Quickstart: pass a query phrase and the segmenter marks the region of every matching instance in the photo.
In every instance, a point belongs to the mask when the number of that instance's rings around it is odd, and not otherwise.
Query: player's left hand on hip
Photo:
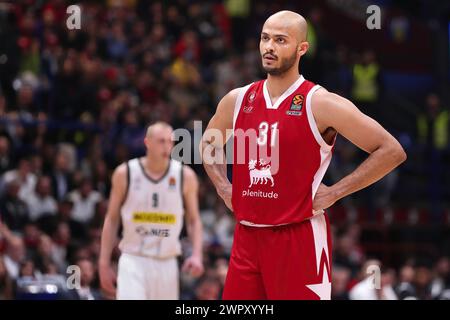
[[[322,183],[321,183],[317,191],[313,200],[313,210],[318,211],[323,210],[328,208],[336,202],[336,198],[335,200],[334,195],[331,191],[331,188]]]
[[[186,259],[183,265],[182,270],[183,272],[187,272],[191,274],[192,276],[197,277],[201,276],[203,274],[204,270],[203,264],[200,257],[194,256],[190,256],[190,257]]]

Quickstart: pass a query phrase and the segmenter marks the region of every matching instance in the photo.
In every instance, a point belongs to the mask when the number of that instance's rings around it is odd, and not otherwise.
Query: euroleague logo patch
[[[176,186],[176,181],[175,177],[171,176],[169,179],[169,187],[170,189],[174,189]]]
[[[298,94],[294,96],[292,100],[291,105],[288,111],[286,111],[286,114],[291,115],[299,116],[302,115],[302,111],[304,99],[304,96],[300,94]]]

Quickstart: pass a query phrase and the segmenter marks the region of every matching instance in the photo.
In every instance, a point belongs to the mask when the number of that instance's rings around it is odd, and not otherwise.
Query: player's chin
[[[276,67],[265,67],[263,66],[264,69],[266,73],[274,76],[281,74],[280,69]]]

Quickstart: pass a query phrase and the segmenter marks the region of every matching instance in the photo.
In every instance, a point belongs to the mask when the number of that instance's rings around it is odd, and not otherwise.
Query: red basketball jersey
[[[313,198],[323,178],[331,160],[333,146],[326,143],[319,132],[311,111],[311,98],[314,92],[321,87],[301,77],[272,105],[265,80],[260,81],[241,88],[236,102],[233,123],[234,143],[233,152],[232,199],[233,210],[238,221],[250,225],[276,225],[300,222],[314,216],[312,205]]]

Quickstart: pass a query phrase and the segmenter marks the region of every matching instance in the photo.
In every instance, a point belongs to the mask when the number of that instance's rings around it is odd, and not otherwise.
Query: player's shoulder
[[[128,174],[129,167],[128,166],[128,162],[123,162],[114,169],[113,175],[113,179],[117,180],[118,179],[126,178]]]
[[[231,90],[222,98],[221,103],[229,103],[229,104],[234,106],[239,96],[247,91],[248,88],[254,84],[254,82],[253,82],[246,85],[239,87],[235,88]]]
[[[337,124],[347,126],[352,124],[348,120],[351,115],[352,117],[355,113],[359,113],[357,107],[348,99],[340,95],[320,87],[313,95],[311,101],[311,110],[318,127],[324,129],[328,127],[335,127]]]
[[[228,108],[233,108],[238,98],[240,91],[241,88],[236,88],[234,89],[233,89],[223,96],[219,103],[218,108],[223,107],[223,108],[230,107]]]
[[[189,166],[187,165],[183,165],[183,177],[184,183],[183,183],[185,191],[190,189],[195,190],[196,186],[198,186],[198,179],[197,175],[193,169]]]
[[[343,109],[349,102],[349,100],[342,96],[333,92],[329,91],[322,87],[321,87],[313,93],[311,100],[311,107],[315,116],[317,112],[318,113],[326,113],[332,111],[337,111],[337,109]]]
[[[191,179],[195,179],[197,178],[197,174],[195,172],[189,165],[184,165],[183,163],[182,167],[184,178]]]

